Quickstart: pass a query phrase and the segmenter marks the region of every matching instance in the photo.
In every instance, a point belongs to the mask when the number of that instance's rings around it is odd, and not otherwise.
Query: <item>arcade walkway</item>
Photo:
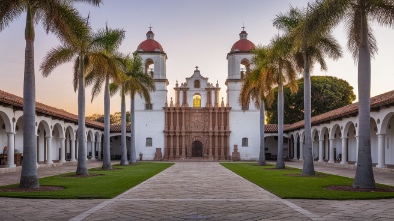
[[[0,198],[0,218],[7,220],[137,220],[390,220],[394,215],[392,207],[394,200],[333,201],[321,200],[287,200],[281,199],[260,188],[226,169],[216,162],[189,162],[185,163],[177,162],[175,165],[148,180],[113,199],[107,200],[39,200]],[[343,168],[329,168],[340,174]],[[392,174],[388,173],[384,176],[394,179]],[[1,173],[1,178],[10,175]]]

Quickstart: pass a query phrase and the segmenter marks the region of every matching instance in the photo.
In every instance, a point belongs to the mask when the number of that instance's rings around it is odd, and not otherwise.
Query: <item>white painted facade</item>
[[[55,162],[63,163],[67,160],[76,161],[77,157],[77,152],[78,144],[76,140],[78,126],[77,123],[73,123],[68,120],[60,119],[51,116],[43,115],[36,115],[36,122],[37,148],[37,163],[51,164]],[[12,106],[8,105],[0,105],[0,125],[2,125],[0,131],[0,150],[2,154],[6,146],[7,148],[7,159],[2,166],[9,167],[15,167],[17,162],[15,162],[14,153],[23,153],[23,111]],[[88,156],[93,159],[96,159],[97,151],[100,149],[103,130],[88,126],[86,128],[87,148]],[[92,156],[92,152],[96,154]]]

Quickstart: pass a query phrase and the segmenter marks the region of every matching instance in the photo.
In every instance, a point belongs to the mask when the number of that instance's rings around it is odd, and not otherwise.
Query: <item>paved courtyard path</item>
[[[154,177],[135,187],[114,199],[104,202],[72,219],[75,220],[187,220],[309,220],[318,217],[313,214],[290,202],[279,198],[228,170],[218,163],[204,162],[188,162],[186,163],[178,163]]]
[[[0,220],[54,220],[58,221],[69,220],[218,220],[345,220],[353,221],[376,220],[382,221],[387,220],[394,220],[394,199],[378,200],[346,200],[342,201],[328,200],[285,200],[277,197],[226,169],[216,162],[178,162],[173,166],[113,199],[105,200],[68,200],[0,198]],[[40,177],[70,171],[75,171],[76,165],[62,165],[62,166],[39,169]],[[347,176],[352,171],[339,167],[330,167],[322,165],[316,168],[325,172]],[[14,172],[0,173],[0,183],[7,183],[15,181],[21,175]],[[390,173],[384,173],[384,180],[390,184],[394,179]],[[89,162],[89,167],[100,166],[101,162]],[[289,166],[300,167],[301,162],[285,164]]]

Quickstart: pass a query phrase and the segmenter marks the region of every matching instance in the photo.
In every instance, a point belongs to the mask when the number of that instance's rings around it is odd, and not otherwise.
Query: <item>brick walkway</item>
[[[390,220],[394,217],[393,200],[334,201],[322,200],[283,200],[247,181],[216,163],[208,162],[189,162],[187,163],[178,163],[152,178],[113,199],[107,200],[40,200],[22,199],[0,198],[0,220],[133,220]],[[343,168],[329,167],[336,173],[347,172]],[[11,175],[7,174],[0,174],[0,180]],[[291,164],[296,167],[303,164],[296,162]],[[72,166],[61,166],[57,168],[68,167]]]

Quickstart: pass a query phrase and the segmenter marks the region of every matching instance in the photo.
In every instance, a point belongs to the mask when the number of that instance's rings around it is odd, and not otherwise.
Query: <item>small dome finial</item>
[[[196,68],[196,71],[198,71],[198,66],[194,67]]]
[[[146,35],[147,37],[147,39],[154,39],[154,34],[151,29],[152,29],[151,23],[149,27],[148,26],[149,30]]]
[[[243,29],[240,34],[240,39],[247,39],[247,35],[248,35],[246,31],[245,32],[245,27],[243,22],[243,26],[241,28]]]

